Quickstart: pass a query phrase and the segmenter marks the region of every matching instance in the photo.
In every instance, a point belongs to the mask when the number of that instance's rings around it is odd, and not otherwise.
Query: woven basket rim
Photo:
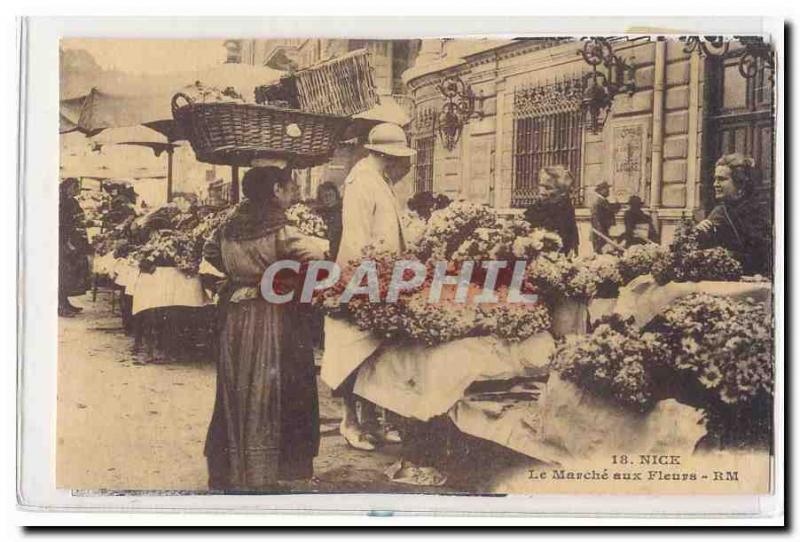
[[[326,113],[313,112],[299,109],[276,107],[277,106],[248,103],[230,102],[195,102],[182,105],[175,109],[175,113],[185,109],[208,107],[214,108],[219,107],[228,107],[245,108],[264,111],[265,110],[310,117],[324,118],[334,120],[349,120],[350,116],[337,115]]]

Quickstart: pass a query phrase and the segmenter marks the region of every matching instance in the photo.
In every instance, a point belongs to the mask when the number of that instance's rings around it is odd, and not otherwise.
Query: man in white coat
[[[382,250],[400,253],[405,249],[400,214],[400,206],[392,187],[397,182],[404,178],[410,169],[410,158],[416,152],[408,146],[405,133],[400,126],[383,122],[370,131],[366,148],[370,153],[355,165],[345,180],[342,215],[343,231],[336,262],[342,269],[351,261],[361,257],[363,249],[368,245],[379,245]],[[376,441],[400,442],[400,438],[396,431],[381,430],[369,432],[369,423],[374,421],[374,406],[362,403],[362,416],[364,423],[360,425],[356,412],[356,399],[353,393],[353,387],[359,366],[376,351],[381,342],[368,331],[363,331],[351,324],[331,318],[325,318],[325,345],[322,363],[321,377],[343,400],[343,419],[339,430],[350,445],[363,450],[374,450]]]

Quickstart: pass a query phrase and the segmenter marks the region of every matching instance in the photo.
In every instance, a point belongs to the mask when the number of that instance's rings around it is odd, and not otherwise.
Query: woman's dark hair
[[[715,165],[727,167],[731,172],[731,178],[734,184],[745,196],[749,196],[754,190],[754,183],[755,163],[753,158],[740,153],[724,155],[718,159]]]
[[[288,183],[292,179],[290,170],[271,167],[254,167],[247,171],[242,179],[242,191],[245,197],[253,201],[264,201],[273,199],[275,195],[274,189],[276,185],[283,185]]]
[[[327,181],[322,183],[318,186],[316,194],[317,196],[317,200],[321,200],[321,197],[324,190],[328,190],[335,194],[338,200],[342,200],[338,189],[334,183],[329,181]]]
[[[642,199],[639,196],[633,195],[629,197],[628,203],[630,207],[642,207],[643,203]]]

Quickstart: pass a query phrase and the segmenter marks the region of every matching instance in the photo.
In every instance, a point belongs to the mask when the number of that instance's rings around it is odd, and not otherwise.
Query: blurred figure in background
[[[591,207],[591,224],[594,231],[592,233],[592,242],[595,254],[601,254],[606,252],[612,247],[608,242],[610,228],[616,223],[616,212],[620,210],[620,205],[609,201],[610,189],[610,185],[605,181],[601,181],[595,188],[594,200]]]
[[[330,182],[322,182],[317,189],[316,208],[317,212],[322,218],[326,226],[327,230],[328,239],[330,243],[330,258],[335,261],[342,235],[342,199],[338,189],[334,183]]]
[[[656,241],[656,233],[652,218],[642,210],[643,203],[640,197],[634,195],[629,198],[628,204],[629,208],[624,212],[624,222],[625,228],[624,239],[627,246],[643,244]]]
[[[76,197],[80,190],[80,182],[74,178],[67,178],[60,183],[59,224],[59,270],[58,315],[64,317],[71,317],[83,309],[70,304],[69,297],[82,295],[90,288],[90,273],[88,257],[91,251],[87,236],[85,224],[85,214]]]

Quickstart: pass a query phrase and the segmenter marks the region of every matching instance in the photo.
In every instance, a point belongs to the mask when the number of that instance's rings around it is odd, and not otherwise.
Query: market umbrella
[[[271,68],[242,64],[223,64],[203,70],[171,73],[160,75],[136,75],[119,72],[105,72],[93,78],[78,82],[72,81],[70,85],[71,92],[78,92],[77,96],[68,97],[61,100],[61,116],[71,122],[62,124],[62,130],[77,130],[88,135],[97,134],[106,129],[144,125],[166,136],[165,143],[131,140],[121,144],[148,146],[157,154],[166,151],[168,156],[167,189],[168,200],[171,199],[172,173],[172,142],[185,138],[172,118],[171,100],[176,93],[192,87],[199,81],[204,85],[221,89],[232,87],[247,99],[252,99],[255,87],[276,81],[285,73]],[[234,167],[233,176],[235,181],[239,174]],[[80,92],[81,86],[85,91],[85,95]]]
[[[108,136],[103,139],[89,138],[78,132],[61,134],[60,177],[68,177],[105,179],[140,179],[165,178],[163,162],[142,153],[133,157]],[[114,137],[120,137],[119,141],[123,141],[124,133],[119,133]],[[163,139],[160,134],[147,129],[156,136]],[[120,132],[125,132],[129,129],[121,129]],[[110,129],[109,133],[118,131]]]
[[[193,86],[199,81],[204,85],[221,89],[232,87],[248,100],[252,101],[255,87],[277,81],[285,73],[266,67],[238,64],[221,64],[208,69],[155,75],[134,75],[116,72],[107,72],[84,82],[84,92],[61,100],[61,113],[76,124],[81,131],[90,134],[109,128],[140,125],[150,126],[163,133],[171,140],[175,140],[181,135],[176,133],[172,122],[171,99],[175,94]],[[79,115],[75,116],[76,104],[79,104]],[[81,85],[72,84],[73,92]]]
[[[178,145],[170,141],[167,136],[160,132],[142,125],[118,128],[105,130],[92,138],[95,143],[102,146],[111,145],[124,145],[149,148],[157,158],[163,153],[167,152],[167,171],[166,175],[167,185],[167,202],[171,201],[173,189],[172,185],[173,177],[173,154]],[[157,178],[151,175],[146,178]]]

